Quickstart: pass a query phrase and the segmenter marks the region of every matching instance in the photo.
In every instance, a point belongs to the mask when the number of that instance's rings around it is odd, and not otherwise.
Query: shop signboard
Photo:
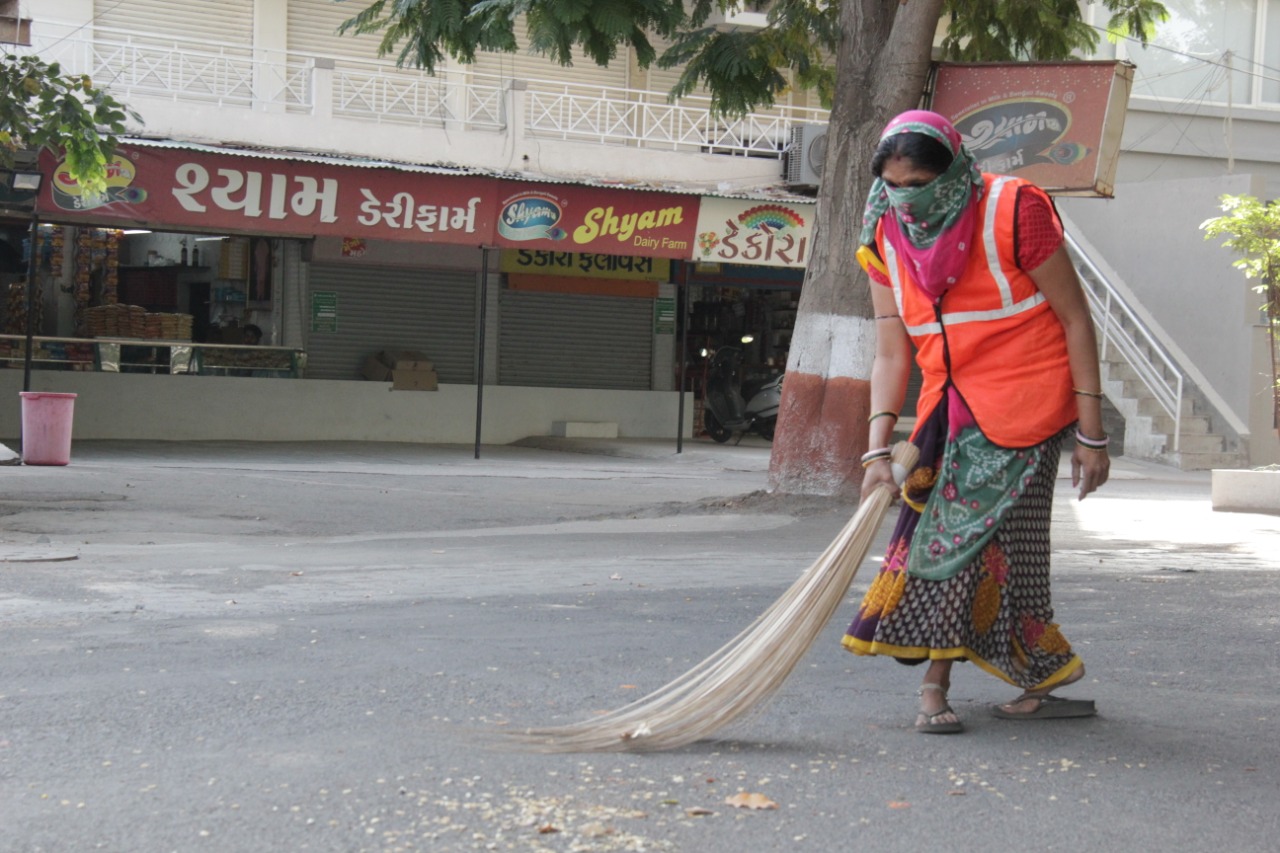
[[[501,250],[499,268],[503,273],[517,274],[551,275],[622,280],[668,281],[670,277],[670,259],[648,256],[595,254],[541,249],[532,249]]]
[[[696,243],[693,250],[686,258],[702,263],[747,264],[761,266],[804,268],[807,262],[816,205],[812,203],[778,202],[707,197],[702,199],[698,219]]]
[[[100,194],[86,195],[61,162],[42,154],[42,169],[52,177],[41,191],[40,208],[47,215],[104,226],[193,229],[303,237],[321,235],[347,238],[478,245],[488,242],[493,230],[495,183],[490,179],[222,153],[190,148],[123,145],[108,166],[107,190]]]
[[[503,248],[611,255],[632,255],[665,258],[687,258],[691,250],[698,214],[698,197],[581,186],[500,182],[495,243]]]
[[[1025,177],[1053,194],[1112,197],[1121,138],[1133,75],[1133,65],[1116,61],[1092,61],[1088,62],[939,64],[931,108],[952,120],[983,171]]]

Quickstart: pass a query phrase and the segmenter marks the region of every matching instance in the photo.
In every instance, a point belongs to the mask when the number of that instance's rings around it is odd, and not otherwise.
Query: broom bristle
[[[889,487],[879,487],[863,499],[853,517],[810,568],[748,628],[688,672],[655,691],[619,709],[592,719],[567,725],[500,732],[500,743],[535,752],[656,751],[680,747],[707,737],[760,705],[781,686],[842,602],[895,494]],[[901,442],[893,449],[893,462],[909,471],[915,465],[918,449],[908,442]]]

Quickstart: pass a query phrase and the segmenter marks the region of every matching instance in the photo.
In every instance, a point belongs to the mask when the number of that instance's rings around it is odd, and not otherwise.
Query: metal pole
[[[677,455],[683,452],[683,432],[686,386],[687,350],[687,329],[688,281],[689,276],[688,263],[682,261],[682,281],[677,283],[678,292],[677,307],[677,322],[679,326],[680,353],[679,360],[679,387],[678,410],[677,439]]]
[[[34,317],[33,303],[37,252],[38,214],[33,211],[29,231],[29,240],[27,278],[25,292],[26,314],[26,331],[23,386],[23,392],[29,392],[33,357]]]
[[[474,458],[478,460],[480,456],[482,426],[486,336],[488,248],[481,246],[481,265],[478,275],[478,289],[479,299],[476,371],[476,416]]]

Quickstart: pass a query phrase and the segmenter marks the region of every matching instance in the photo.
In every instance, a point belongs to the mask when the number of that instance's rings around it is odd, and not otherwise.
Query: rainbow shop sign
[[[688,259],[704,263],[746,264],[764,266],[802,268],[806,265],[811,242],[816,203],[804,203],[730,199],[709,197],[701,199],[695,248]]]

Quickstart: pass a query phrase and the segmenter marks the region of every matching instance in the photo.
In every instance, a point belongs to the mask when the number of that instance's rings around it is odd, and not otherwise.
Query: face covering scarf
[[[944,144],[954,157],[949,168],[923,187],[890,187],[880,178],[876,178],[870,191],[864,213],[861,243],[867,246],[874,241],[877,222],[884,218],[886,238],[897,252],[905,257],[916,281],[926,293],[936,299],[957,281],[967,263],[974,235],[974,221],[984,182],[972,154],[963,146],[959,132],[942,115],[917,109],[898,115],[884,130],[881,140],[903,133],[921,133]]]

